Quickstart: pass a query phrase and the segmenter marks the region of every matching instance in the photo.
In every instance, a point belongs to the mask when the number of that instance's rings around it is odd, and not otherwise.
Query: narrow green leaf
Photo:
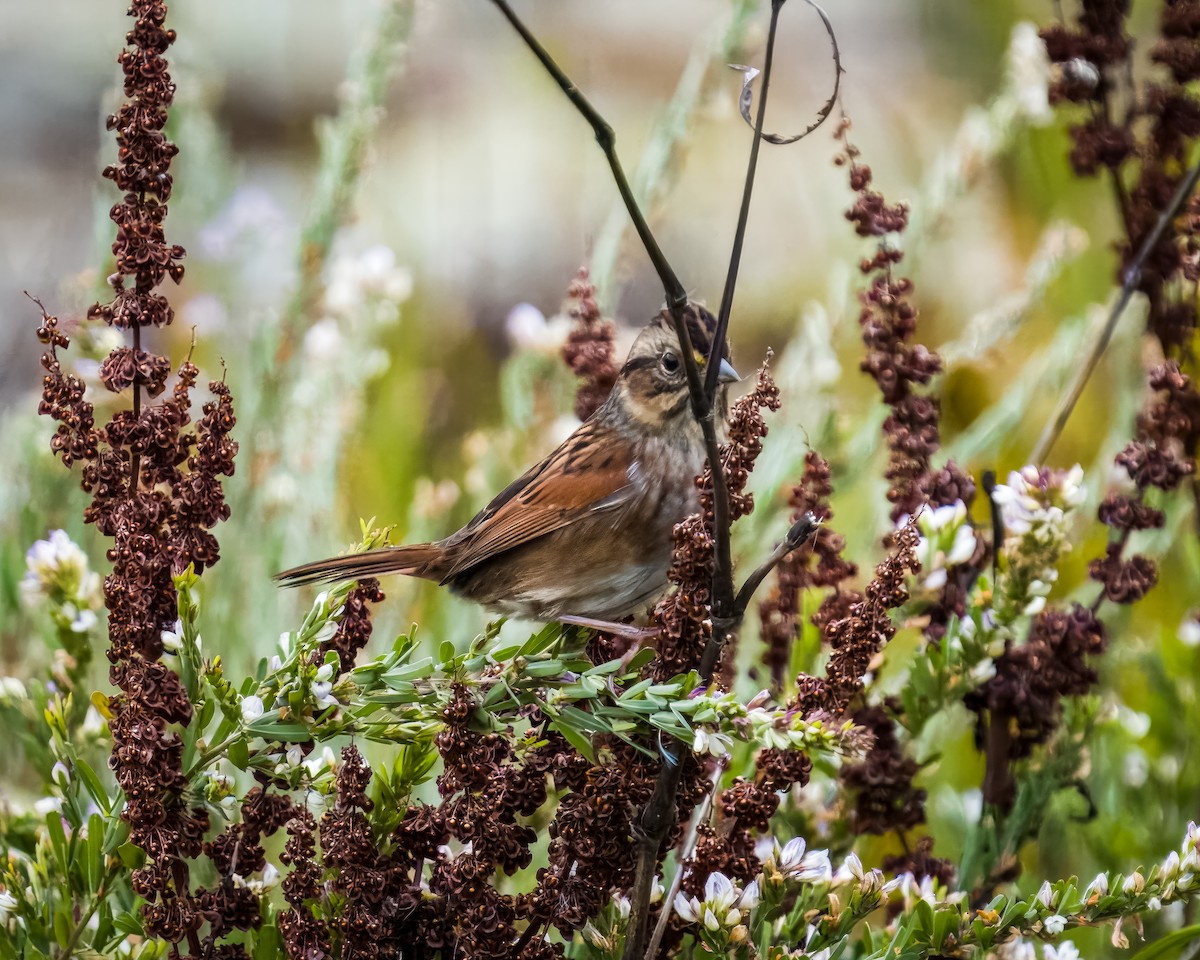
[[[560,720],[555,720],[551,725],[553,729],[558,730],[577,752],[591,763],[595,764],[595,756],[590,738],[568,724]]]
[[[93,769],[82,759],[76,758],[74,765],[75,772],[80,776],[84,786],[92,800],[107,817],[111,812],[112,808],[110,799],[99,778]]]
[[[1156,941],[1139,950],[1130,960],[1165,960],[1178,954],[1182,948],[1193,941],[1200,939],[1200,924],[1183,928]]]

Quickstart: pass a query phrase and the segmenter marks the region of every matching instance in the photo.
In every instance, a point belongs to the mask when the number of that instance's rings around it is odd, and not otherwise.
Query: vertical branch
[[[778,18],[784,0],[772,0],[767,43],[762,78],[762,84],[754,128],[754,136],[747,166],[744,187],[730,260],[717,319],[717,326],[711,346],[705,385],[705,391],[711,405],[717,389],[719,368],[719,360],[725,353],[728,327],[748,219],[748,214],[762,136],[772,68]]]
[[[745,227],[765,109],[777,22],[783,0],[773,0],[761,98],[734,250],[722,308],[724,321],[719,324],[708,355],[707,386],[702,379],[685,318],[686,292],[665,257],[633,195],[615,147],[615,134],[609,125],[510,8],[506,0],[492,0],[590,126],[607,159],[622,200],[663,285],[668,309],[681,345],[693,413],[702,427],[712,486],[713,520],[711,533],[713,560],[710,617],[712,630],[700,660],[699,672],[704,683],[710,681],[726,637],[738,623],[729,540],[730,516],[728,486],[722,468],[715,421],[718,362],[725,352],[725,335]],[[682,773],[681,755],[666,747],[654,791],[634,827],[638,856],[624,951],[625,960],[640,960],[645,951],[650,893],[661,845],[676,817],[676,798]]]

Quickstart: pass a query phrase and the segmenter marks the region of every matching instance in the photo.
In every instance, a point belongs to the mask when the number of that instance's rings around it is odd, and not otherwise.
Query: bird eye
[[[679,358],[673,353],[668,351],[663,354],[660,360],[661,365],[665,372],[669,374],[673,374],[677,373],[680,367]]]

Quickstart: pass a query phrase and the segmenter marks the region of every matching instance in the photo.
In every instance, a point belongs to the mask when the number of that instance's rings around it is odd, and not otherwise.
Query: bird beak
[[[737,372],[727,360],[722,358],[720,362],[718,377],[718,384],[730,383],[739,381],[741,378]]]

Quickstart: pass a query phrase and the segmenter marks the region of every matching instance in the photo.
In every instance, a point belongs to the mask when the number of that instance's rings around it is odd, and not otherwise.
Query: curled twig
[[[835,76],[833,90],[829,97],[818,111],[817,119],[801,132],[790,136],[763,132],[759,134],[761,139],[774,145],[786,145],[796,142],[810,134],[825,122],[839,98],[841,77],[844,72],[840,56],[840,51],[835,31],[825,11],[813,0],[804,1],[815,10],[821,19],[831,44],[831,53],[835,68]],[[739,100],[739,112],[748,125],[755,127],[751,114],[753,99],[753,84],[761,72],[757,67],[739,64],[728,64],[731,68],[743,73],[743,85]]]

